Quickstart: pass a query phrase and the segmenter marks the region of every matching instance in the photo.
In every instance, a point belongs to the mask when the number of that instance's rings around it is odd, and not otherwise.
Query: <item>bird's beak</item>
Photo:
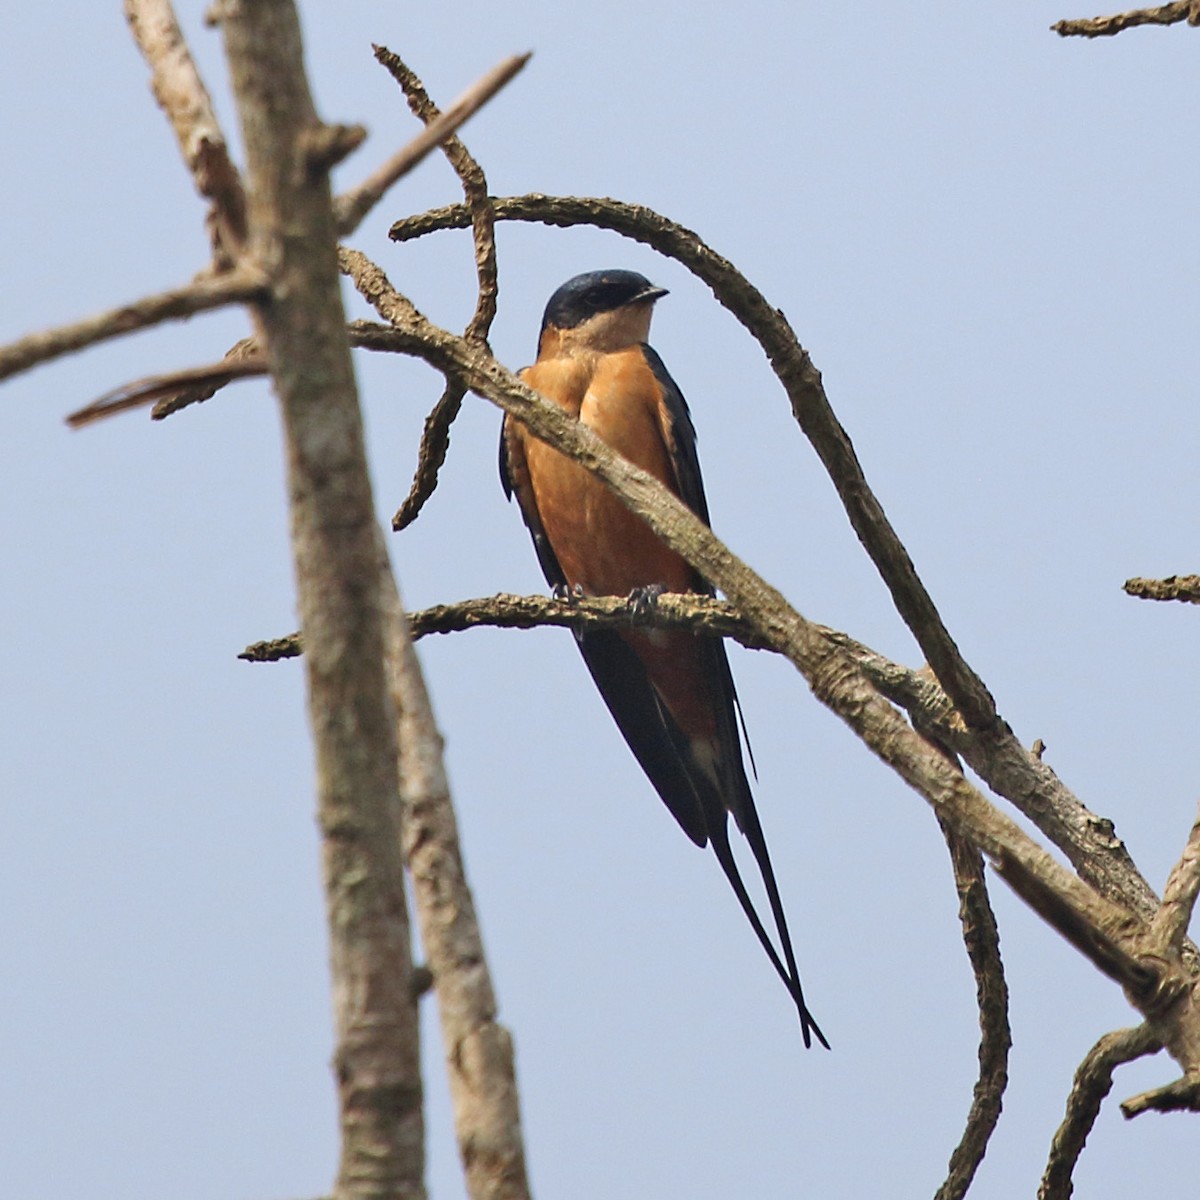
[[[667,289],[655,285],[651,285],[634,297],[631,303],[653,302],[669,294]]]

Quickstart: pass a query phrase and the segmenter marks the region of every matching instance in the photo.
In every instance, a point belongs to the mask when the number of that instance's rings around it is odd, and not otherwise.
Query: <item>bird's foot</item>
[[[584,598],[585,594],[583,587],[578,583],[569,588],[565,583],[555,584],[552,590],[552,597],[562,603],[572,604]]]
[[[636,588],[629,593],[627,600],[631,607],[631,618],[636,619],[646,615],[656,607],[659,597],[667,591],[666,587],[661,584],[653,584],[647,586]]]

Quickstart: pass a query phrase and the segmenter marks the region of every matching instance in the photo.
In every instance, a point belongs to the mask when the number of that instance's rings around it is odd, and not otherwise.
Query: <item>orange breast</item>
[[[642,520],[629,511],[597,478],[546,445],[526,436],[523,440],[530,485],[544,530],[569,584],[591,595],[626,595],[636,588],[659,584],[672,591],[690,590],[694,585],[692,571],[680,557],[664,545]],[[638,347],[588,360],[556,359],[540,362],[522,373],[528,384],[574,414],[616,450],[677,493],[675,479],[658,414],[660,387]]]

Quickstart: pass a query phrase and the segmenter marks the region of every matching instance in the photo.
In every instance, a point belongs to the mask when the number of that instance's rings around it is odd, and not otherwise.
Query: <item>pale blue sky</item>
[[[870,477],[955,635],[1022,739],[1044,738],[1050,763],[1093,809],[1112,818],[1152,883],[1160,887],[1193,818],[1199,771],[1196,613],[1124,598],[1126,576],[1196,570],[1196,158],[1188,135],[1196,32],[1182,26],[1092,43],[1060,41],[1047,26],[1084,8],[1029,5],[744,3],[702,16],[688,3],[396,5],[301,5],[321,115],[369,125],[372,140],[340,172],[346,186],[415,131],[399,92],[369,54],[372,40],[402,53],[443,103],[508,53],[536,50],[528,69],[464,134],[497,192],[601,193],[647,204],[695,229],[786,311],[817,364]],[[295,626],[277,424],[266,389],[249,383],[159,426],[135,415],[70,434],[61,417],[123,380],[217,358],[247,327],[239,313],[197,319],[40,369],[4,387],[0,482],[4,505],[0,736],[5,826],[0,852],[0,1192],[30,1200],[316,1196],[330,1184],[336,1155],[327,974],[300,667],[239,664],[243,644]],[[541,1197],[929,1197],[960,1131],[975,1075],[976,1018],[946,854],[924,804],[866,755],[782,661],[731,649],[761,775],[757,792],[811,1003],[835,1050],[803,1052],[793,1013],[711,858],[683,839],[612,727],[565,632],[478,632],[422,644],[504,1018],[515,1034],[533,1184]],[[9,12],[0,57],[7,126],[0,252],[7,285],[0,340],[183,281],[205,262],[201,212],[115,3],[67,1]],[[578,270],[628,266],[667,286],[652,338],[693,408],[715,529],[805,612],[910,663],[917,657],[756,347],[684,270],[610,234],[503,226],[496,352],[514,368],[530,360],[545,297]],[[1119,992],[997,886],[1015,1040],[1005,1112],[973,1197],[1032,1196],[1077,1061],[1099,1035],[1134,1018]],[[409,604],[544,587],[523,527],[495,480],[496,411],[472,398],[456,426],[443,484],[419,523],[391,544]],[[434,321],[461,327],[474,303],[469,238],[452,233],[400,248],[385,238],[390,220],[459,196],[446,163],[430,159],[354,237]],[[1083,1197],[1194,1190],[1197,1126],[1182,1116],[1123,1121],[1107,1107],[1076,1176]],[[379,510],[390,515],[407,489],[421,422],[440,385],[425,367],[359,357]],[[426,1037],[431,1189],[438,1200],[461,1197],[432,1006]],[[192,3],[179,9],[231,135],[234,131],[218,41]],[[1174,1077],[1165,1058],[1122,1071],[1113,1100]]]

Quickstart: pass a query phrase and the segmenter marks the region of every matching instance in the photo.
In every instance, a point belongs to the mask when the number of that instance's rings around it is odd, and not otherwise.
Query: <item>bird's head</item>
[[[539,358],[574,352],[610,352],[645,342],[648,336],[653,304],[668,291],[651,283],[641,274],[625,270],[614,269],[589,272],[573,277],[557,289],[550,298],[544,314],[539,341]]]

